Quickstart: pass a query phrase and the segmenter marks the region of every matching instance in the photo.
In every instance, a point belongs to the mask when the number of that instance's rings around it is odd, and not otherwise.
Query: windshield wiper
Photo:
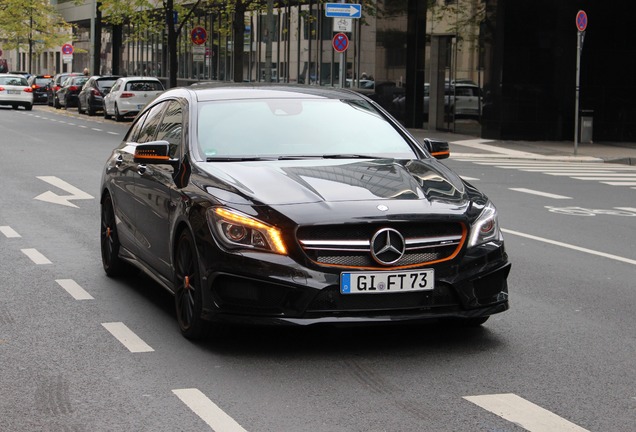
[[[291,160],[314,159],[378,159],[378,156],[367,155],[357,154],[325,154],[323,155],[288,155],[280,156],[276,159],[281,160]]]

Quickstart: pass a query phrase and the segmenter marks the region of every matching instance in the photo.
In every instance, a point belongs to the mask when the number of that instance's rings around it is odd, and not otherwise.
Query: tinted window
[[[141,143],[147,142],[155,140],[155,138],[161,118],[162,111],[166,107],[166,103],[160,103],[155,106],[150,110],[137,139],[136,142]]]
[[[170,146],[170,156],[175,157],[178,153],[182,140],[183,121],[182,108],[180,104],[176,101],[171,101],[168,106],[165,113],[157,134],[156,140],[164,140],[169,142]]]
[[[23,77],[0,77],[0,84],[7,85],[23,86],[27,86],[28,84],[27,79]]]
[[[111,88],[116,81],[116,79],[100,79],[96,81],[97,87],[99,87],[101,89],[107,88]]]
[[[136,119],[133,125],[129,131],[124,141],[127,142],[138,142],[139,134],[141,132],[143,125],[145,121],[148,116],[148,111],[141,116]]]
[[[158,91],[163,90],[163,86],[160,82],[150,81],[132,81],[128,83],[127,82],[125,90],[132,91]]]

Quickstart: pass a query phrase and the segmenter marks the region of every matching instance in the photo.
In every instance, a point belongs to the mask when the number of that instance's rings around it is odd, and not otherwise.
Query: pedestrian
[[[89,76],[89,70],[88,68],[84,68],[83,73],[84,76]]]

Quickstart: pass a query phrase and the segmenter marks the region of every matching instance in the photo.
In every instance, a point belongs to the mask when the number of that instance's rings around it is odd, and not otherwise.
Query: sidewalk
[[[493,140],[455,133],[440,131],[432,131],[424,129],[408,129],[420,141],[426,137],[448,141],[450,143],[451,157],[482,157],[486,155],[493,158],[513,158],[541,160],[581,162],[603,162],[630,165],[636,165],[636,143],[578,143],[576,155],[574,155],[574,143],[570,141],[523,141]]]

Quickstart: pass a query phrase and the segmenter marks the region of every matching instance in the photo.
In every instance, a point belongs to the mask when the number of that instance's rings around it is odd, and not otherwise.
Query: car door
[[[138,255],[138,243],[135,236],[136,226],[135,216],[137,211],[138,203],[134,193],[136,184],[139,176],[138,165],[134,161],[134,150],[145,121],[148,114],[144,114],[135,121],[119,147],[115,151],[108,169],[111,185],[110,190],[114,204],[115,215],[118,221],[118,234],[122,246],[136,256]]]
[[[170,165],[146,165],[140,164],[138,168],[139,176],[135,189],[135,195],[137,199],[136,226],[136,236],[139,246],[140,258],[160,274],[169,280],[172,276],[170,255],[171,223],[175,216],[176,205],[174,201],[177,194],[175,182],[173,178],[174,168]],[[183,123],[183,110],[181,104],[175,100],[168,100],[156,105],[151,109],[139,142],[145,142],[157,140],[166,140],[170,145],[170,154],[172,158],[179,157],[181,150]]]
[[[113,115],[114,113],[114,100],[119,92],[121,88],[123,81],[120,79],[116,81],[116,82],[111,89],[111,91],[105,96],[104,101],[104,111],[106,114]]]

